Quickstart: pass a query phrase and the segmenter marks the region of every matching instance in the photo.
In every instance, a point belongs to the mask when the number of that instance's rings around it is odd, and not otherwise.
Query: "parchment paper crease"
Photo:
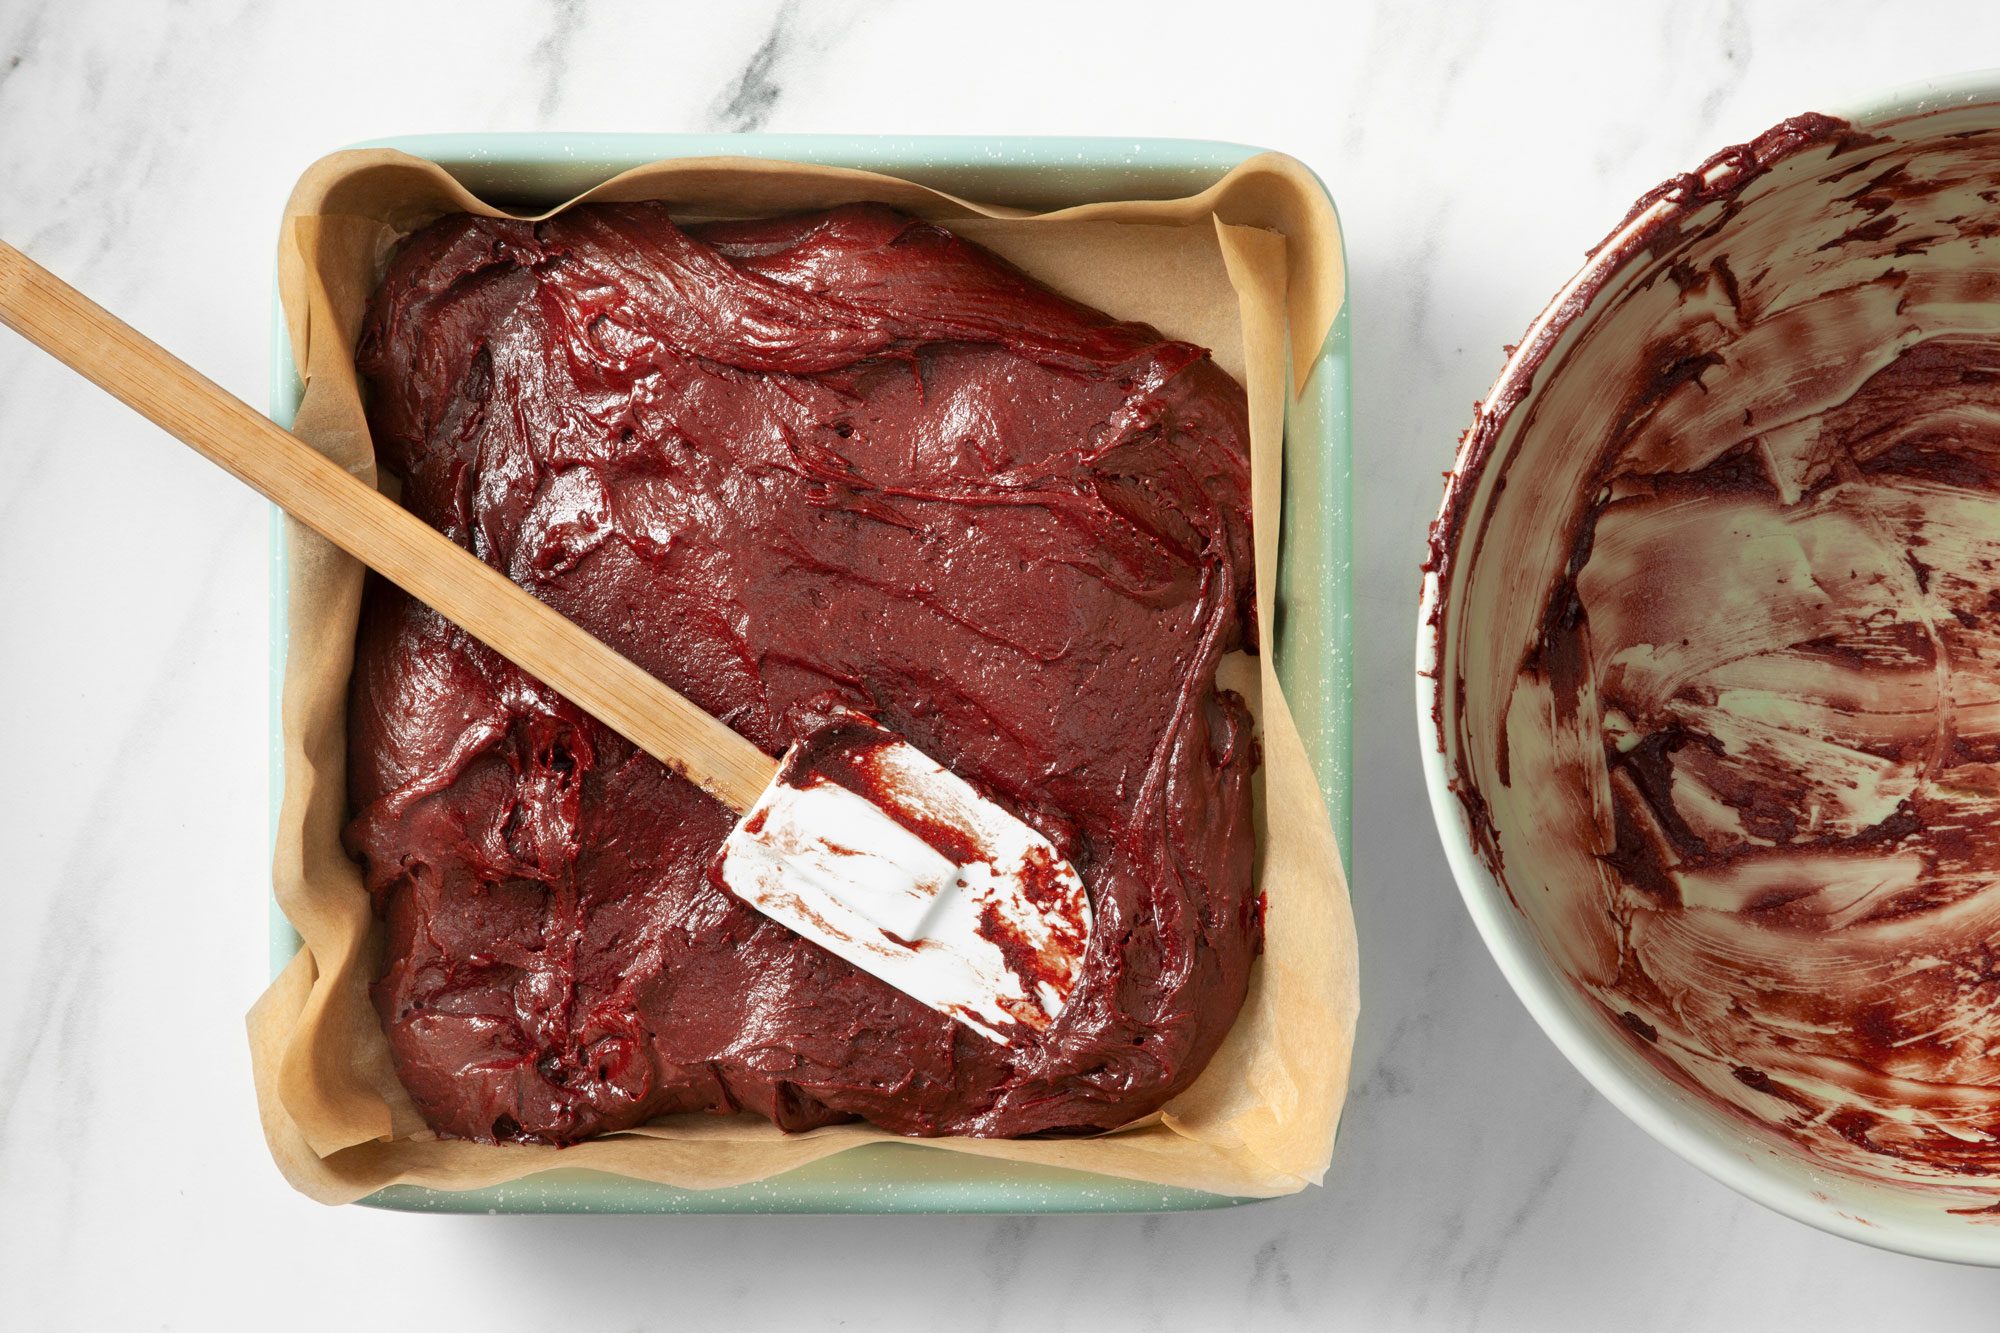
[[[587,1168],[687,1188],[714,1188],[765,1178],[860,1143],[902,1140],[859,1124],[788,1136],[756,1117],[679,1116],[564,1149],[446,1142],[429,1133],[396,1080],[367,987],[379,969],[380,937],[358,870],[338,844],[345,817],[345,706],[363,570],[324,541],[288,524],[288,654],[283,696],[284,790],[274,861],[275,894],[304,946],[249,1013],[249,1031],[262,1119],[277,1164],[297,1189],[322,1202],[347,1202],[395,1182],[467,1190],[557,1167]],[[684,217],[760,216],[872,199],[953,226],[1071,297],[1206,347],[1247,386],[1251,412],[1260,642],[1272,639],[1285,383],[1303,385],[1343,297],[1337,224],[1318,184],[1295,160],[1266,153],[1243,164],[1202,194],[1181,200],[1096,203],[1039,215],[966,201],[900,179],[847,169],[732,158],[670,160],[625,172],[575,200],[662,199]],[[1084,1140],[923,1139],[934,1148],[1247,1196],[1287,1194],[1323,1177],[1344,1097],[1356,1010],[1356,954],[1346,883],[1313,771],[1268,657],[1224,664],[1261,719],[1264,764],[1259,784],[1260,882],[1268,900],[1266,945],[1241,1016],[1207,1071],[1157,1115],[1110,1134]],[[359,149],[321,159],[299,182],[283,216],[279,257],[280,292],[305,393],[293,430],[325,453],[372,480],[375,466],[351,354],[367,299],[397,238],[447,211],[503,212],[470,195],[437,165],[391,151]]]

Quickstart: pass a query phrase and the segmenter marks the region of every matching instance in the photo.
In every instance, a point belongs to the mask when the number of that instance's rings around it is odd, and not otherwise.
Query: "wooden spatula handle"
[[[775,773],[775,762],[760,749],[386,497],[295,438],[8,245],[0,241],[0,320],[262,494],[303,523],[430,606],[660,760],[669,763],[739,812],[753,803]]]

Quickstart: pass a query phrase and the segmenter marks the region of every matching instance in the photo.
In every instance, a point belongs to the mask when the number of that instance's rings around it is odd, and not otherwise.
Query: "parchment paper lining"
[[[342,852],[346,693],[364,571],[304,528],[288,523],[288,651],[283,700],[285,784],[274,861],[274,891],[304,946],[248,1015],[261,1117],[278,1167],[300,1191],[325,1202],[347,1202],[395,1182],[470,1190],[557,1167],[588,1168],[684,1188],[714,1188],[765,1178],[861,1143],[905,1140],[859,1124],[788,1136],[756,1117],[678,1116],[564,1149],[441,1141],[427,1130],[395,1077],[367,987],[379,969],[381,940],[358,869]],[[682,217],[758,216],[869,200],[946,223],[1074,298],[1209,348],[1249,391],[1260,641],[1272,644],[1285,383],[1303,385],[1343,296],[1337,224],[1318,184],[1295,160],[1268,153],[1244,163],[1204,193],[1182,200],[1092,204],[1034,216],[959,199],[900,179],[839,168],[727,158],[672,160],[628,171],[572,201],[663,199]],[[1313,771],[1268,657],[1225,662],[1226,682],[1248,695],[1261,721],[1264,764],[1258,785],[1259,879],[1268,901],[1266,946],[1241,1015],[1209,1068],[1158,1114],[1110,1134],[1083,1140],[922,1139],[934,1148],[1247,1196],[1287,1194],[1323,1177],[1344,1097],[1357,1002],[1354,936],[1341,863]],[[351,355],[367,299],[397,238],[445,212],[503,213],[470,195],[437,165],[384,149],[325,157],[304,175],[285,211],[280,240],[280,291],[305,393],[293,430],[359,475],[373,479],[375,466]]]

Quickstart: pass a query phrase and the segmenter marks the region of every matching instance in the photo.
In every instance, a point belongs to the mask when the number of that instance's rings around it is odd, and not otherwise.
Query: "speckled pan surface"
[[[1199,192],[1259,148],[1206,141],[1131,139],[788,136],[491,134],[406,136],[357,146],[397,148],[442,164],[476,193],[497,203],[547,207],[627,168],[668,157],[730,155],[819,162],[891,173],[970,198],[1036,208],[1120,198],[1175,198]],[[456,1194],[400,1185],[383,1190],[364,1202],[398,1210],[446,1212],[921,1212],[1048,1213],[1179,1211],[1232,1206],[1245,1200],[1052,1168],[988,1161],[911,1144],[865,1146],[758,1183],[714,1191],[690,1191],[579,1170],[552,1170],[509,1185]],[[1275,660],[1344,849],[1350,838],[1351,665],[1347,318],[1344,307],[1317,359],[1306,393],[1288,401]],[[273,816],[283,783],[278,698],[286,648],[281,515],[273,511],[271,759]],[[274,313],[270,415],[289,425],[302,391],[280,318]],[[298,940],[274,903],[270,905],[274,973],[296,953]]]

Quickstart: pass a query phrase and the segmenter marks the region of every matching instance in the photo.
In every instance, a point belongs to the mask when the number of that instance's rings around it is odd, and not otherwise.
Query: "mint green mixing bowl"
[[[1044,209],[1101,200],[1182,197],[1200,192],[1260,148],[1205,141],[1149,139],[523,133],[404,136],[355,146],[395,148],[441,164],[478,196],[505,206],[549,207],[629,168],[664,158],[727,155],[822,163],[878,171],[980,201]],[[925,1212],[1048,1213],[1180,1211],[1232,1206],[1249,1200],[1041,1166],[993,1161],[911,1144],[866,1145],[751,1185],[704,1191],[685,1190],[581,1169],[555,1169],[506,1185],[458,1193],[391,1185],[362,1202],[391,1210],[444,1212],[827,1213]],[[1304,738],[1343,849],[1349,843],[1352,677],[1348,319],[1343,304],[1302,395],[1288,398],[1274,653],[1276,668]],[[272,509],[271,769],[273,825],[283,784],[279,705],[286,649],[284,515]],[[289,427],[302,391],[280,311],[272,322],[271,418]],[[273,974],[296,954],[300,941],[274,902],[270,906]]]

